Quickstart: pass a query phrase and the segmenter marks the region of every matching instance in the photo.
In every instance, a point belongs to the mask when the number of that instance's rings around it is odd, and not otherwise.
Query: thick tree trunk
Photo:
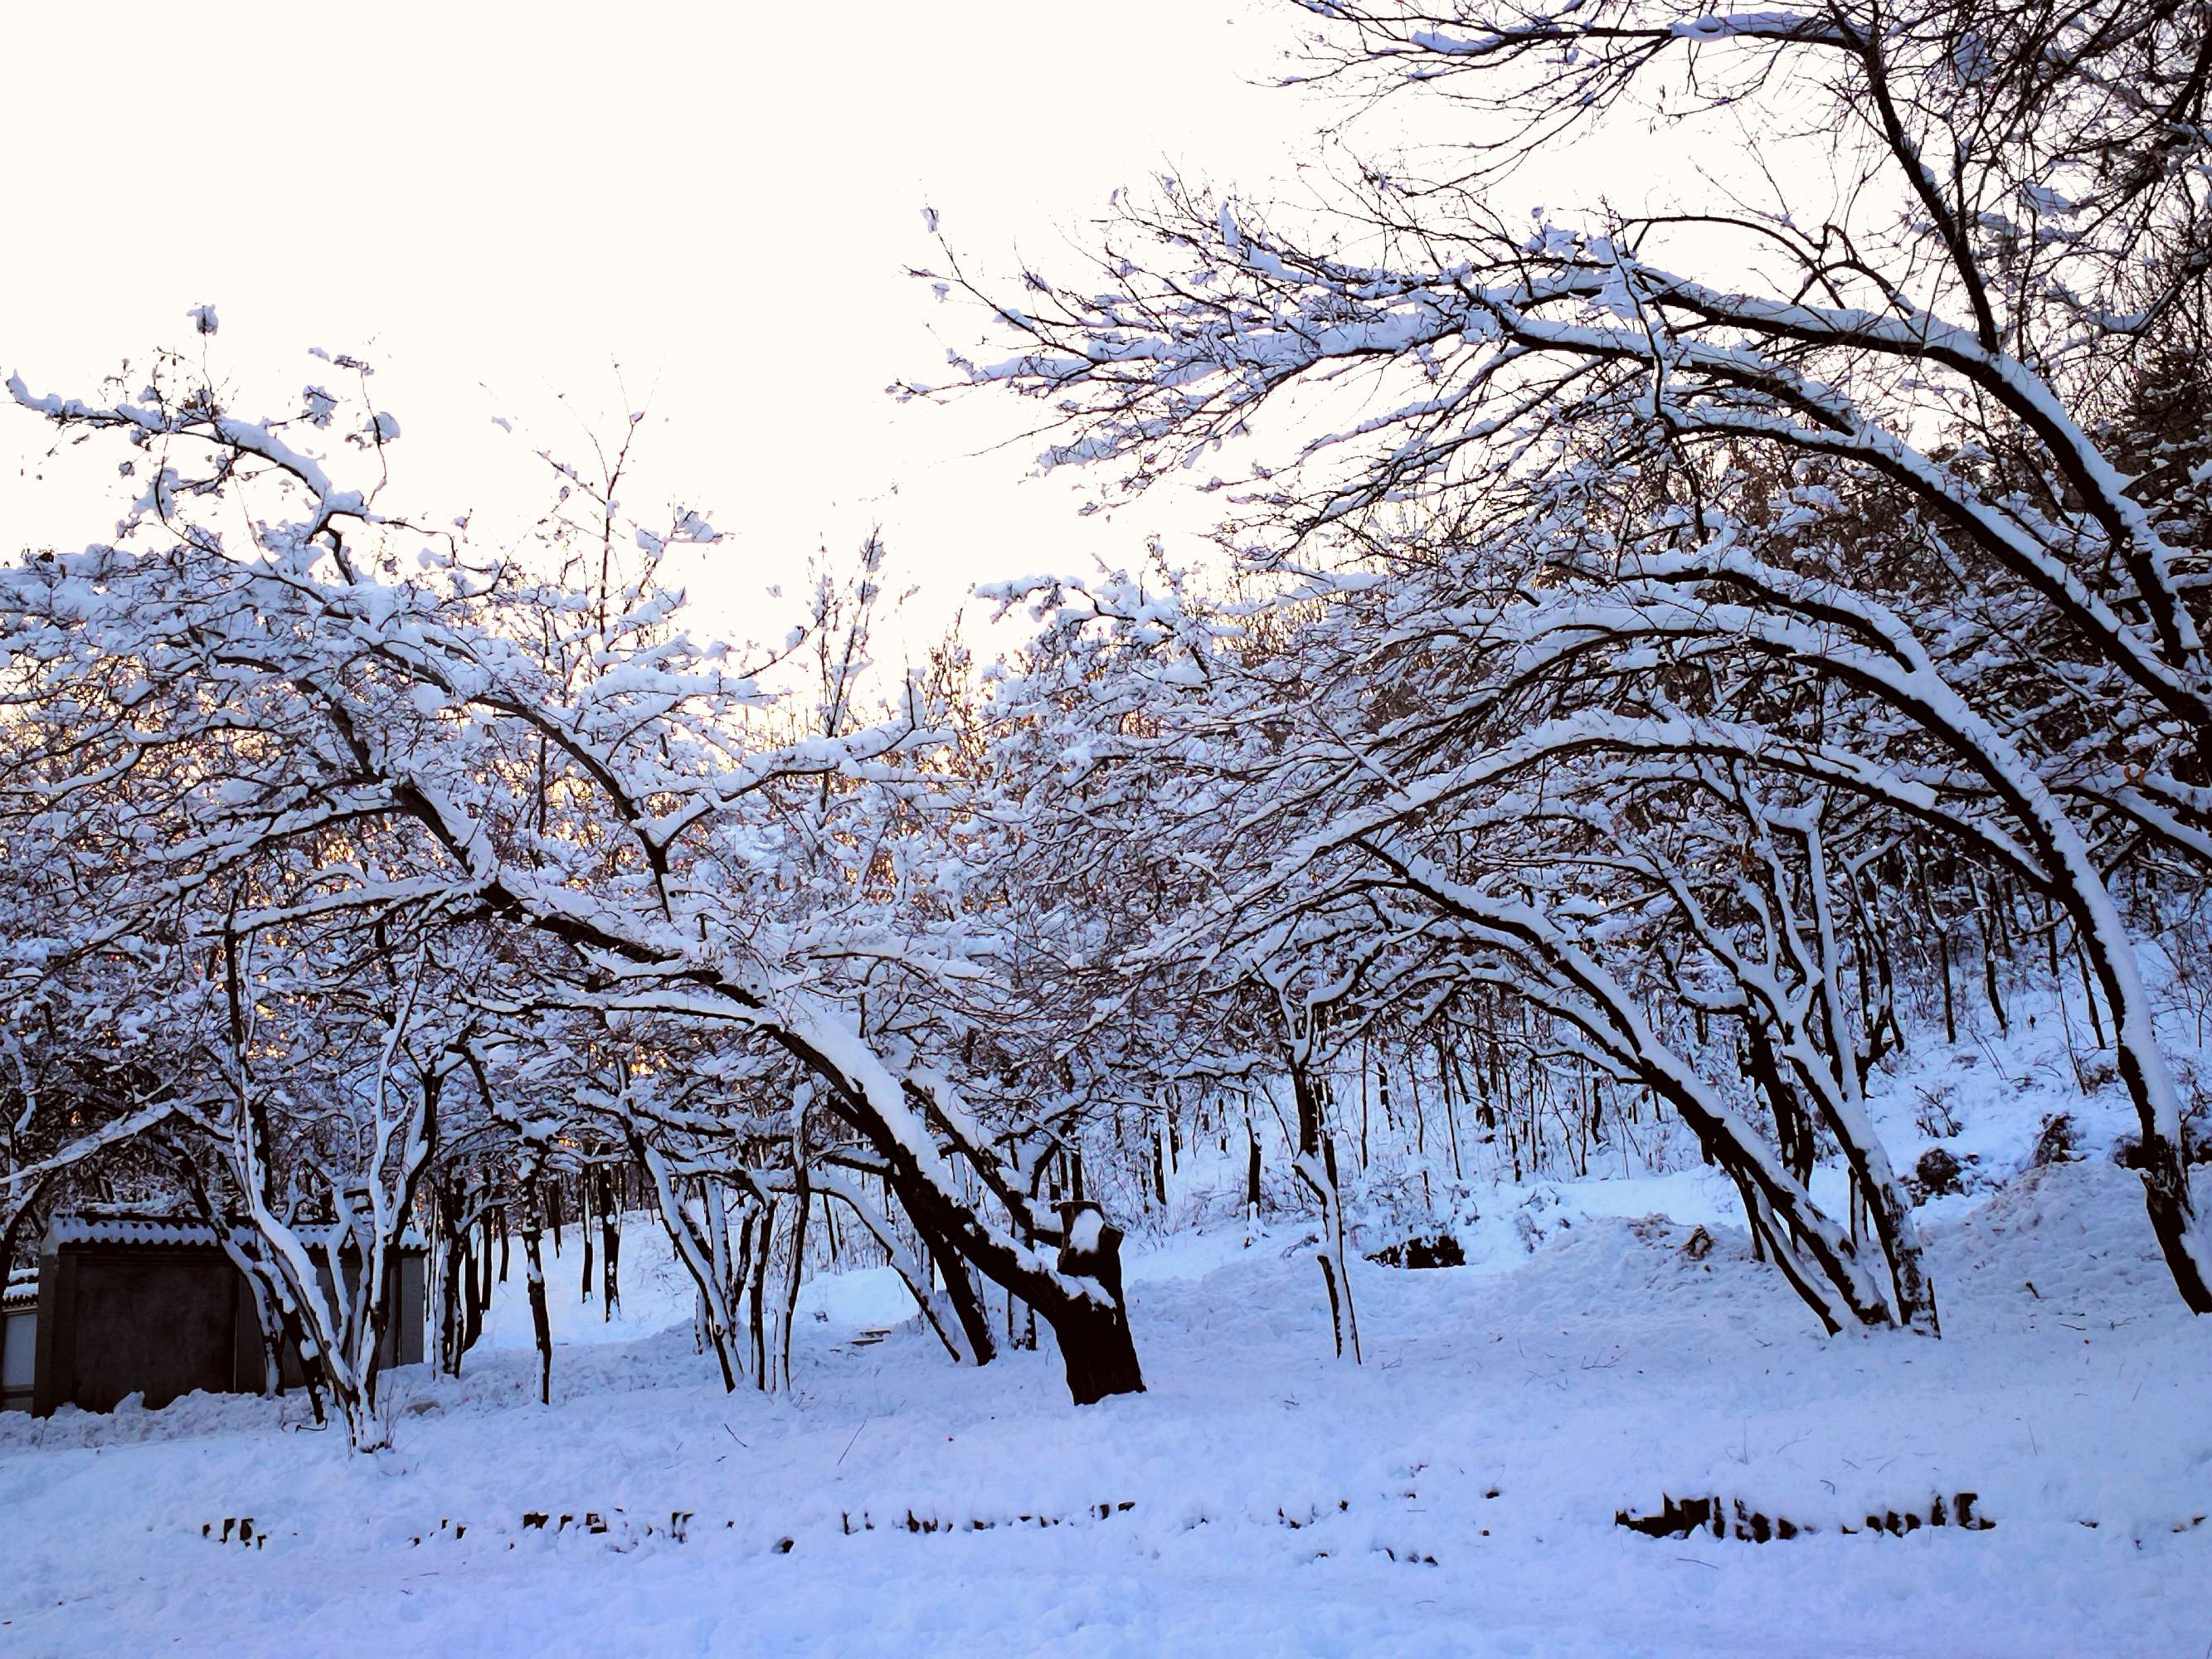
[[[1081,1208],[1099,1223],[1099,1238],[1077,1241],[1073,1255],[1064,1247],[1057,1272],[990,1242],[936,1185],[902,1169],[897,1145],[888,1141],[880,1148],[887,1156],[886,1179],[943,1272],[962,1327],[979,1364],[987,1363],[996,1349],[988,1316],[969,1268],[1019,1297],[1051,1328],[1060,1342],[1072,1401],[1088,1405],[1113,1394],[1142,1392],[1144,1385],[1121,1289],[1118,1231],[1104,1226],[1097,1205],[1084,1200]],[[1094,1276],[1090,1264],[1111,1275],[1111,1281]]]
[[[1098,1282],[1110,1297],[1110,1307],[1086,1298],[1070,1298],[1063,1306],[1044,1310],[1060,1345],[1067,1386],[1074,1405],[1089,1405],[1116,1394],[1143,1392],[1144,1383],[1127,1316],[1120,1258],[1122,1232],[1104,1222],[1102,1210],[1093,1202],[1071,1200],[1061,1206],[1065,1239],[1056,1261],[1060,1273]]]
[[[1079,1397],[1091,1391],[1128,1392],[1143,1387],[1125,1319],[1118,1319],[1119,1299],[1097,1284],[1058,1272],[1042,1262],[1034,1246],[1018,1241],[1034,1228],[1030,1201],[1012,1183],[1013,1172],[967,1122],[957,1103],[935,1093],[940,1081],[897,1078],[851,1035],[825,1018],[793,1018],[787,1010],[770,1030],[779,1042],[832,1086],[829,1103],[865,1139],[884,1180],[941,1264],[962,1327],[981,1364],[995,1352],[989,1318],[970,1270],[1019,1297],[1056,1328],[1066,1319],[1079,1352],[1100,1357],[1086,1363]],[[962,1190],[935,1147],[926,1113],[943,1119],[936,1126],[1009,1213],[1012,1233],[992,1224]],[[1099,1315],[1089,1310],[1114,1310],[1121,1329],[1097,1330]],[[749,991],[730,988],[744,1006],[763,1006]]]

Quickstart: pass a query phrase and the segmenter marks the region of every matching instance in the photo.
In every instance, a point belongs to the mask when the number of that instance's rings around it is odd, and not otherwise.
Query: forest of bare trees
[[[2080,1087],[2125,1094],[2147,1226],[2184,1305],[2212,1314],[2207,1088],[2174,1033],[2199,1009],[2212,854],[2210,18],[2201,3],[1950,0],[1735,14],[1665,0],[1526,7],[1306,0],[1299,83],[1340,92],[1347,116],[1501,135],[1374,156],[1315,210],[1164,177],[1126,195],[1057,270],[945,241],[927,270],[971,345],[907,399],[1030,398],[1047,453],[1112,501],[1193,483],[1218,505],[1205,556],[1000,582],[986,592],[1022,642],[985,666],[955,637],[901,684],[871,657],[895,548],[824,562],[765,647],[702,639],[665,560],[719,533],[686,506],[647,521],[623,500],[632,430],[548,468],[536,533],[509,546],[390,508],[410,448],[349,358],[295,399],[163,351],[94,388],[10,385],[14,419],[108,455],[131,498],[121,522],[0,567],[0,1218],[12,1267],[58,1210],[106,1203],[191,1215],[214,1228],[252,1287],[271,1361],[288,1340],[357,1449],[390,1439],[376,1358],[402,1239],[430,1243],[434,1364],[461,1370],[498,1274],[528,1277],[548,1400],[560,1387],[544,1308],[553,1256],[604,1309],[622,1297],[619,1216],[653,1213],[695,1289],[700,1361],[726,1387],[787,1388],[800,1281],[823,1267],[892,1267],[955,1365],[1050,1341],[1079,1405],[1145,1387],[1121,1275],[1123,1237],[1257,1212],[1307,1218],[1320,1342],[1360,1358],[1350,1236],[1362,1216],[1433,1228],[1498,1177],[1712,1164],[1735,1185],[1753,1246],[1822,1328],[1942,1329],[1915,1204],[1941,1172],[1899,1167],[1868,1110],[1871,1081],[1911,1044],[2033,995],[2065,1017]],[[1595,125],[1648,106],[1666,124],[1747,131],[1742,189],[1689,178],[1667,212],[1511,206],[1520,179]],[[1225,1173],[1196,1196],[1168,1176],[1189,1159]],[[1847,1172],[1844,1202],[1814,1197],[1817,1165]]]

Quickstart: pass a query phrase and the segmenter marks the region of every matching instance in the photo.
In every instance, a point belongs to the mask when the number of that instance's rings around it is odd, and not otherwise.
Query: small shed
[[[193,1391],[258,1392],[264,1382],[264,1361],[251,1285],[209,1227],[159,1217],[67,1214],[54,1218],[40,1246],[30,1354],[19,1362],[16,1312],[11,1298],[7,1325],[8,1394],[0,1403],[46,1415],[64,1402],[104,1412],[134,1393],[155,1407]],[[398,1276],[390,1292],[382,1362],[386,1367],[420,1362],[424,1353],[426,1247],[418,1237],[403,1242]],[[358,1281],[359,1255],[347,1241],[337,1251],[348,1285]],[[327,1294],[331,1237],[303,1228],[316,1245]],[[295,1350],[283,1356],[285,1379],[295,1382],[303,1373]],[[18,1400],[16,1377],[21,1368],[30,1372],[29,1398]]]

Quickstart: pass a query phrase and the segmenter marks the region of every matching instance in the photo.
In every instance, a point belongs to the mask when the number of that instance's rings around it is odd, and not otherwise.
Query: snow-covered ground
[[[721,1394],[642,1229],[625,1244],[633,1305],[621,1340],[564,1343],[552,1407],[535,1404],[527,1348],[479,1350],[458,1382],[403,1372],[397,1451],[349,1460],[338,1435],[301,1431],[301,1403],[198,1396],[162,1411],[0,1420],[0,1650],[13,1655],[359,1654],[422,1641],[440,1653],[1672,1654],[2202,1654],[2212,1638],[2212,1524],[2173,1530],[2212,1509],[2212,1323],[2184,1314],[2152,1249],[2132,1176],[2098,1158],[2027,1173],[1978,1206],[1929,1211],[1948,1334],[1824,1339],[1729,1227],[1701,1262],[1684,1251],[1690,1224],[1611,1217],[1596,1183],[1567,1186],[1502,1249],[1460,1270],[1360,1273],[1364,1367],[1328,1360],[1311,1261],[1283,1255],[1296,1231],[1188,1237],[1133,1261],[1131,1296],[1151,1392],[1073,1410],[1048,1354],[963,1371],[912,1326],[854,1348],[889,1300],[877,1274],[815,1288],[789,1398]],[[1616,1509],[1654,1510],[1663,1496],[1717,1495],[1820,1530],[1784,1543],[1641,1537],[1614,1525]],[[1927,1528],[1900,1538],[1838,1528],[1972,1491],[1993,1529]],[[571,1336],[605,1336],[596,1309],[568,1309]],[[249,1516],[257,1543],[220,1542],[226,1522]]]
[[[647,1217],[628,1218],[619,1317],[576,1300],[577,1234],[547,1264],[556,1336],[556,1404],[539,1407],[519,1256],[461,1380],[397,1373],[395,1451],[349,1459],[340,1434],[307,1428],[305,1401],[196,1396],[161,1411],[0,1419],[0,1655],[301,1655],[377,1652],[414,1637],[441,1654],[1525,1654],[2203,1655],[2212,1651],[2212,1519],[2211,1324],[2183,1311],[2150,1239],[2136,1180],[2111,1158],[2127,1116],[2051,1010],[2005,1040],[1931,1047],[1891,1067],[1875,1107],[1900,1167],[1940,1142],[1963,1161],[1966,1191],[1923,1206],[1946,1334],[1823,1337],[1773,1271],[1749,1260],[1731,1187],[1708,1171],[1478,1187],[1452,1200],[1468,1267],[1414,1273],[1362,1263],[1356,1281],[1366,1364],[1333,1362],[1304,1227],[1218,1225],[1132,1243],[1127,1280],[1149,1393],[1072,1409],[1053,1355],[1015,1353],[979,1372],[951,1365],[888,1271],[817,1277],[804,1288],[792,1395],[725,1395],[690,1339],[690,1288]],[[1638,1536],[1614,1516],[1709,1495],[1810,1530],[1788,1541]],[[1175,1213],[1219,1213],[1242,1170],[1187,1158]],[[1868,1515],[1955,1508],[1963,1491],[1993,1527],[1869,1534]],[[2078,1125],[2081,1161],[2031,1167],[2040,1126],[2063,1110]],[[1820,1170],[1822,1200],[1842,1208],[1839,1177]]]

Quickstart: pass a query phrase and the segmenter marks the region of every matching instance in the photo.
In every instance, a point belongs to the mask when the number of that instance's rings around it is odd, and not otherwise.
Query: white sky
[[[188,305],[220,307],[215,358],[259,415],[290,413],[301,385],[330,374],[305,348],[357,351],[377,363],[376,400],[401,421],[394,503],[422,513],[522,515],[546,500],[535,443],[580,451],[583,422],[614,432],[628,404],[650,410],[641,485],[628,496],[649,522],[670,499],[706,507],[728,538],[690,580],[702,632],[779,636],[794,613],[762,590],[797,578],[819,543],[841,554],[879,520],[892,549],[891,581],[923,590],[878,636],[879,659],[917,649],[942,629],[974,580],[1131,559],[1148,531],[1194,531],[1201,509],[1166,497],[1079,520],[1071,478],[1029,481],[1036,441],[980,454],[1037,413],[1005,396],[901,407],[882,392],[894,378],[942,379],[945,343],[973,346],[981,318],[936,302],[902,267],[933,258],[919,209],[933,204],[972,271],[1008,274],[1020,252],[1059,270],[1111,191],[1164,168],[1265,194],[1306,151],[1320,112],[1310,95],[1267,88],[1295,15],[1270,0],[1124,0],[1106,8],[1005,0],[805,6],[70,4],[0,7],[0,51],[14,93],[0,185],[0,365],[42,391],[89,395],[122,357],[191,340]],[[47,428],[0,408],[0,547],[95,538],[115,516],[67,468],[33,482]],[[502,437],[492,415],[519,417],[526,436]]]
[[[780,635],[791,613],[760,590],[796,577],[819,542],[841,553],[880,519],[893,550],[892,580],[925,589],[881,643],[886,654],[936,631],[974,580],[1127,555],[1161,516],[1076,519],[1068,480],[1023,483],[1039,443],[969,459],[1036,412],[1001,398],[900,407],[882,392],[895,377],[942,380],[945,343],[972,344],[981,318],[940,306],[902,267],[933,258],[919,209],[933,204],[974,269],[1011,270],[1017,246],[1050,264],[1113,188],[1163,167],[1263,182],[1311,125],[1295,95],[1259,88],[1283,43],[1284,9],[1235,0],[1127,0],[1106,9],[994,0],[813,6],[33,5],[0,8],[0,52],[15,92],[0,191],[0,364],[40,390],[88,395],[122,357],[191,341],[188,305],[220,307],[216,362],[285,414],[304,383],[330,374],[304,349],[354,349],[379,364],[375,395],[402,422],[394,464],[402,497],[442,513],[534,509],[546,495],[531,441],[582,447],[556,394],[605,432],[619,426],[618,361],[633,406],[650,408],[641,507],[678,496],[707,507],[729,538],[690,586],[715,632]],[[31,417],[0,410],[0,541],[93,539],[115,516],[64,471],[42,491],[25,474],[51,436]],[[526,420],[526,439],[502,438],[493,413]]]

